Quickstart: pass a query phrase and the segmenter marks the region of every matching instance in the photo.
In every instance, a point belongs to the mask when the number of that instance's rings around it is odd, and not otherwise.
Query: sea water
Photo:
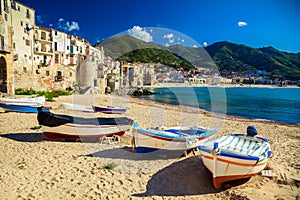
[[[187,106],[203,109],[214,112],[233,116],[237,116],[246,118],[268,120],[293,124],[300,124],[300,88],[272,88],[230,87],[226,88],[222,87],[170,87],[166,88],[155,88],[156,95],[142,96],[141,98],[149,99],[160,102],[169,104]]]

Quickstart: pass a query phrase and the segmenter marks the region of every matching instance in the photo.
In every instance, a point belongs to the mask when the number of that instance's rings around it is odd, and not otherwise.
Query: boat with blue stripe
[[[247,178],[255,175],[260,173],[264,169],[271,154],[271,148],[269,143],[267,139],[262,137],[258,137],[252,134],[246,134],[248,135],[237,133],[239,134],[232,134],[228,136],[223,136],[216,139],[208,142],[198,147],[200,151],[203,163],[213,175],[213,183],[215,188],[219,188],[225,182],[238,179]]]
[[[158,150],[177,151],[183,152],[187,150],[195,148],[206,141],[214,136],[216,132],[216,129],[209,129],[199,126],[179,126],[169,127],[151,128],[147,129],[138,127],[136,125],[133,131],[133,145],[137,152],[142,153],[146,153],[153,152]]]
[[[0,107],[2,108],[6,111],[10,111],[28,113],[36,113],[38,112],[37,108],[39,108],[43,106],[45,101],[45,97],[43,95],[42,97],[28,98],[0,98]]]

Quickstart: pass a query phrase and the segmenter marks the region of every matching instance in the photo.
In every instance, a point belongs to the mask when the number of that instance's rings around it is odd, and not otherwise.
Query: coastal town
[[[225,71],[218,73],[213,72],[206,68],[198,68],[192,71],[187,71],[176,69],[157,63],[127,63],[118,61],[106,56],[103,47],[99,46],[94,47],[86,39],[51,28],[36,25],[35,20],[35,10],[21,3],[15,1],[7,0],[1,8],[0,29],[1,40],[0,49],[0,91],[3,93],[14,94],[16,89],[39,90],[45,91],[58,90],[64,90],[67,88],[75,89],[81,93],[88,93],[103,94],[107,92],[122,90],[124,88],[134,87],[153,86],[158,84],[167,83],[208,84],[214,85],[223,84],[267,84],[282,85],[283,81],[282,77],[271,78],[266,75],[266,70],[251,70],[244,73],[233,73]]]
[[[286,11],[282,3],[275,2],[251,1],[241,7],[237,2],[197,1],[190,2],[172,1],[177,9],[170,9],[170,2],[160,0],[159,5],[152,2],[122,1],[97,1],[78,3],[66,0],[62,1],[0,0],[0,199],[107,199],[184,200],[189,199],[220,200],[293,199],[300,200],[300,150],[299,146],[300,132],[300,68],[300,53],[283,52],[272,47],[254,48],[225,41],[212,43],[206,39],[202,47],[185,45],[189,41],[168,32],[159,35],[167,44],[152,39],[159,31],[137,26],[131,29],[143,34],[147,41],[133,35],[119,35],[91,44],[96,34],[105,37],[124,25],[128,27],[125,18],[129,16],[129,25],[137,23],[135,19],[145,18],[140,24],[155,24],[154,14],[163,25],[165,18],[195,33],[205,32],[215,40],[220,39],[212,32],[222,32],[222,26],[211,21],[216,19],[223,24],[231,20],[231,13],[238,15],[236,4],[242,14],[249,17],[253,14],[252,20],[239,21],[236,28],[246,30],[247,22],[252,23],[264,20],[260,13],[268,14],[268,23],[273,21],[278,28],[278,18],[289,15],[291,10]],[[56,20],[60,21],[70,17],[86,26],[82,38],[78,32],[48,23]],[[262,36],[253,39],[258,43],[267,35],[279,32],[285,28],[263,30],[267,24],[257,28]],[[197,23],[202,20],[212,24],[204,29]],[[274,45],[278,41],[270,37],[272,41],[266,41],[266,45]],[[54,17],[42,23],[40,16]],[[228,39],[240,40],[230,32]],[[281,12],[268,11],[277,6]],[[67,19],[66,24],[78,23]],[[185,7],[188,12],[177,12]],[[105,21],[107,25],[94,23],[99,22]],[[212,17],[210,7],[215,9]],[[46,28],[40,24],[50,24]],[[284,43],[290,42],[284,37]]]

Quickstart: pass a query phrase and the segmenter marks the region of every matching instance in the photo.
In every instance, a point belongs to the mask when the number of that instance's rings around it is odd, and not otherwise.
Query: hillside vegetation
[[[191,69],[195,67],[202,67],[220,71],[225,70],[232,72],[243,72],[249,70],[266,70],[271,75],[277,75],[282,76],[286,79],[296,80],[300,80],[300,54],[290,53],[279,51],[272,47],[256,48],[224,41],[225,42],[218,42],[204,48],[195,48],[178,45],[167,47],[151,43],[148,43],[133,37],[127,36],[116,36],[98,43],[94,46],[101,46],[104,48],[105,54],[115,59],[128,62],[139,62],[160,63],[178,68]]]

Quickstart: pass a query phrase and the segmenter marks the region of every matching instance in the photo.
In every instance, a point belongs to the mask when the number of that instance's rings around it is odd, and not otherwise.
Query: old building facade
[[[91,46],[87,40],[70,34],[49,28],[35,25],[35,10],[19,2],[8,0],[0,0],[0,92],[6,92],[10,94],[14,94],[14,90],[18,88],[38,90],[61,90],[78,85],[77,76],[83,75],[79,73],[86,71],[85,67],[89,65],[89,70],[93,69],[93,78],[90,74],[84,79],[86,86],[87,80],[91,81],[90,85],[93,87],[93,91],[102,94],[106,86],[105,77],[97,75],[102,74],[106,74],[106,72],[97,72],[100,70],[105,70],[104,61],[104,53],[103,49],[98,49]]]

